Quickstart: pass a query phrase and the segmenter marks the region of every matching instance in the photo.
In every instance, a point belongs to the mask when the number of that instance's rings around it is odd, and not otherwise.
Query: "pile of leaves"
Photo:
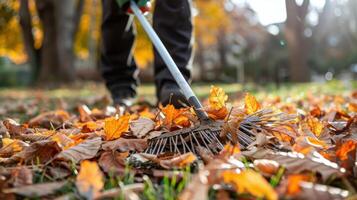
[[[345,96],[322,95],[318,96],[307,95],[304,99],[282,101],[279,97],[267,98],[261,102],[248,93],[241,99],[234,99],[227,103],[228,97],[222,89],[212,86],[205,108],[211,119],[223,123],[222,140],[228,141],[220,153],[214,155],[202,146],[197,147],[198,154],[188,153],[179,155],[171,152],[155,155],[145,153],[149,140],[168,132],[199,125],[199,120],[191,107],[177,109],[172,105],[154,107],[143,104],[137,104],[125,110],[108,106],[102,109],[80,105],[74,113],[61,109],[41,113],[21,124],[13,119],[3,119],[0,124],[0,199],[34,198],[49,199],[178,199],[186,200],[217,199],[349,199],[356,198],[357,181],[357,114],[357,91]],[[252,140],[243,144],[242,134],[249,133]],[[248,123],[249,128],[243,126]]]

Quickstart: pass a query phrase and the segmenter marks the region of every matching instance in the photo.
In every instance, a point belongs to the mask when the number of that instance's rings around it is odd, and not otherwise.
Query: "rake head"
[[[227,141],[234,143],[233,135],[234,137],[235,135],[240,145],[244,148],[251,144],[255,139],[256,133],[264,131],[268,127],[272,127],[293,119],[290,117],[285,117],[281,114],[276,114],[271,110],[262,110],[248,116],[241,121],[234,133],[227,133],[223,136],[221,133],[224,122],[216,122],[210,121],[202,123],[198,126],[191,128],[186,128],[171,132],[165,133],[160,136],[154,138],[149,141],[149,145],[145,152],[151,154],[161,154],[165,152],[171,152],[181,154],[191,152],[198,155],[196,147],[205,147],[210,153],[216,154],[222,150]]]

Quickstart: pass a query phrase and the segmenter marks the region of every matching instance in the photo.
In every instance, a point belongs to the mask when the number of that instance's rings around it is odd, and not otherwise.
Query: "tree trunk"
[[[34,37],[32,33],[32,26],[31,15],[29,9],[28,0],[21,0],[20,2],[19,17],[20,24],[22,31],[22,32],[24,43],[26,53],[27,51],[28,61],[31,67],[31,73],[32,71],[31,78],[32,82],[34,82],[37,78],[39,71],[40,64],[39,61],[40,50],[37,50],[34,45]]]
[[[287,14],[285,35],[287,42],[289,54],[290,72],[290,77],[293,82],[306,82],[310,80],[310,75],[309,68],[307,64],[307,58],[308,52],[307,43],[306,39],[304,35],[305,25],[305,20],[308,10],[309,0],[304,0],[301,6],[297,5],[296,1],[290,0],[286,0],[286,10]]]
[[[40,65],[41,66],[37,82],[40,85],[49,84],[68,83],[75,80],[74,57],[73,45],[76,33],[78,28],[80,15],[82,14],[84,0],[80,0],[76,1],[72,0],[35,0],[39,17],[42,23],[44,39],[42,43]]]
[[[200,73],[199,80],[202,81],[206,81],[207,79],[206,75],[207,73],[206,64],[205,66],[204,49],[202,43],[202,42],[198,37],[197,40],[197,49],[195,57],[196,61],[197,59],[197,63],[199,66],[199,75]]]
[[[217,49],[219,57],[219,63],[216,68],[215,71],[216,80],[218,80],[220,79],[224,68],[227,67],[228,64],[227,59],[227,48],[228,46],[226,40],[226,31],[221,28],[219,31],[218,39],[217,43],[218,47]]]

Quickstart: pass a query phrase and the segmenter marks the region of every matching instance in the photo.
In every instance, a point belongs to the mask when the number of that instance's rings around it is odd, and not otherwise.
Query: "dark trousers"
[[[101,65],[102,74],[105,80],[107,87],[114,97],[124,92],[129,92],[134,95],[136,94],[136,87],[138,83],[137,75],[138,73],[136,64],[133,58],[133,45],[135,37],[135,33],[130,16],[121,11],[115,0],[102,0],[103,10],[102,33],[102,44]],[[155,30],[185,77],[188,81],[191,76],[189,68],[191,63],[192,51],[192,29],[190,0],[156,0],[153,18],[153,26]],[[163,84],[174,81],[173,77],[170,73],[157,51],[155,49],[154,54],[154,72],[157,91],[159,91]]]

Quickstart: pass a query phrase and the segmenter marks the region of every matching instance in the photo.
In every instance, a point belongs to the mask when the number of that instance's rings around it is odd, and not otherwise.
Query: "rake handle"
[[[209,119],[207,114],[204,110],[202,105],[192,90],[188,83],[185,79],[172,58],[164,45],[148,21],[144,16],[139,8],[135,2],[131,0],[130,6],[134,14],[137,18],[160,55],[167,66],[170,72],[174,78],[176,82],[182,91],[189,104],[193,106],[197,115],[200,119],[205,121]]]

